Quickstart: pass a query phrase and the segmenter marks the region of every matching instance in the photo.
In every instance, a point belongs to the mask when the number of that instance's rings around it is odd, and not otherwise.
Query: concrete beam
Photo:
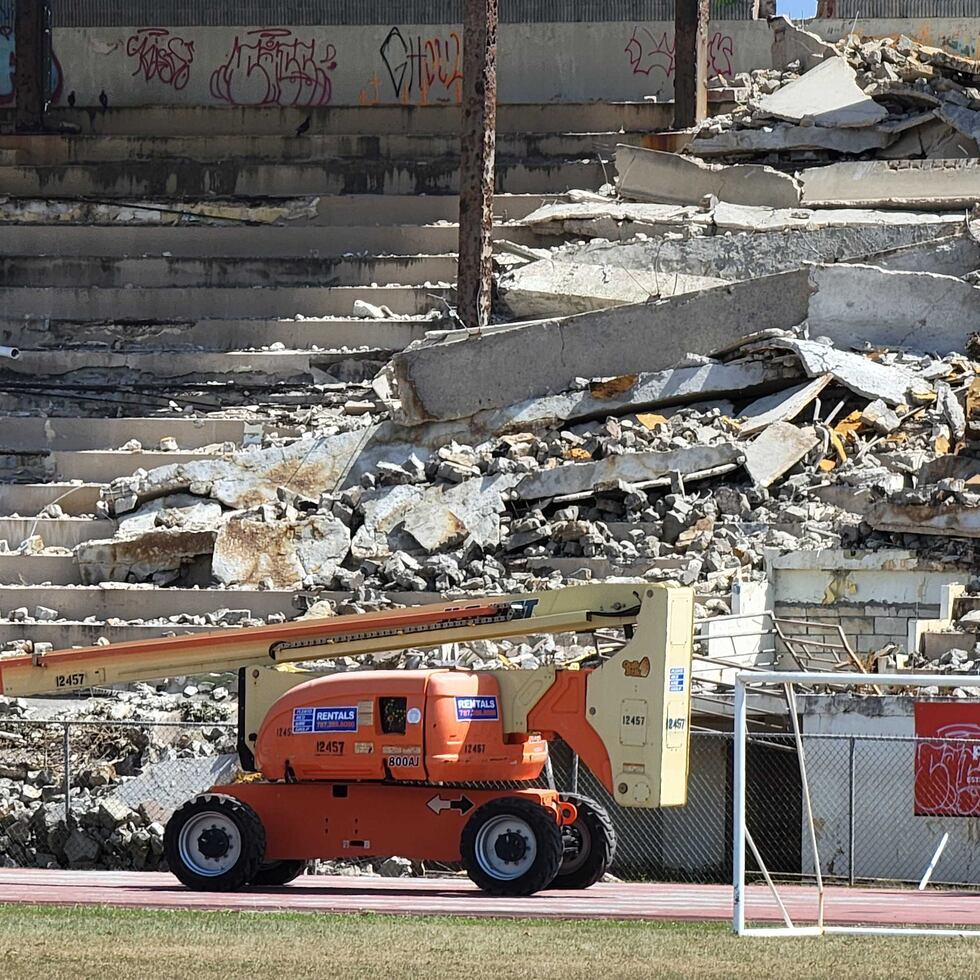
[[[663,203],[699,204],[708,194],[730,203],[781,208],[798,208],[801,198],[800,187],[794,178],[766,166],[743,164],[728,167],[703,163],[695,159],[682,157],[675,154],[629,146],[619,145],[616,149],[617,188],[621,195],[630,199]]]
[[[475,337],[453,340],[396,355],[390,364],[404,419],[410,424],[437,419],[460,419],[485,409],[505,407],[528,399],[570,389],[576,377],[605,377],[671,368],[688,352],[709,353],[760,330],[797,325],[807,318],[811,286],[806,272],[790,272],[658,301],[560,319],[513,325]]]
[[[980,159],[960,159],[863,161],[837,163],[822,167],[805,169],[799,175],[802,185],[802,204],[815,207],[837,207],[924,208],[930,210],[955,210],[974,206],[980,196]]]

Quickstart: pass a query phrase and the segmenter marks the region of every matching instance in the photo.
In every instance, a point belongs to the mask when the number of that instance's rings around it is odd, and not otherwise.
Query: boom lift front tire
[[[557,873],[563,852],[561,833],[552,811],[533,801],[517,797],[503,797],[488,802],[475,811],[463,828],[460,844],[464,867],[472,881],[489,894],[504,896],[525,896],[546,888]]]
[[[556,876],[548,887],[560,889],[582,889],[590,887],[602,878],[613,861],[616,849],[616,835],[608,812],[597,802],[589,798],[575,794],[563,793],[560,799],[573,803],[579,812],[573,824],[561,828],[565,849],[562,862]]]
[[[189,801],[176,810],[167,823],[164,838],[164,851],[170,871],[188,888],[206,891],[234,891],[249,883],[258,873],[263,862],[266,840],[264,827],[253,809],[238,799],[220,794],[203,794]]]
[[[262,864],[250,883],[252,886],[267,887],[282,886],[289,883],[303,873],[308,865],[306,860],[281,860]]]

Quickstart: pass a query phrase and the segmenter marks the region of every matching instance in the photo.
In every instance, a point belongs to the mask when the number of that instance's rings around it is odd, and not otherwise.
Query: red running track
[[[102,905],[145,908],[268,911],[458,915],[474,917],[576,918],[637,920],[731,921],[731,887],[714,885],[600,883],[587,891],[547,891],[527,898],[495,898],[482,893],[466,879],[396,879],[361,877],[302,877],[287,887],[231,893],[194,892],[183,887],[170,874],[127,872],[77,872],[0,869],[0,904]],[[835,887],[827,889],[825,921],[829,924],[914,924],[934,926],[980,926],[980,895],[963,892],[885,890]],[[779,891],[796,925],[814,921],[816,907],[815,890],[799,886],[784,886]],[[748,888],[748,920],[757,924],[782,921],[778,907],[764,885]]]

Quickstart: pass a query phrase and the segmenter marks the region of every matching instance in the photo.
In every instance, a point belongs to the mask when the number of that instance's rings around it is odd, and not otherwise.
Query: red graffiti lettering
[[[318,52],[316,39],[300,40],[288,28],[271,28],[247,32],[244,38],[236,36],[231,50],[225,62],[212,73],[210,81],[211,94],[215,99],[237,105],[314,107],[330,104],[332,93],[331,73],[336,67],[336,47],[332,44],[324,44]]]
[[[138,29],[127,41],[126,54],[138,63],[132,77],[141,75],[147,83],[155,79],[178,92],[188,85],[194,54],[194,42],[172,34],[169,30],[161,28]]]
[[[633,73],[649,76],[656,71],[660,71],[668,78],[673,78],[675,70],[675,40],[664,31],[658,36],[645,27],[636,24],[624,51],[628,56]],[[732,37],[716,31],[708,42],[708,66],[710,75],[723,75],[730,78],[733,74],[734,43]]]
[[[462,40],[456,31],[444,36],[423,37],[418,35],[406,39],[399,27],[392,27],[379,50],[396,100],[406,104],[428,105],[432,102],[462,104]],[[368,104],[372,97],[362,91],[362,103]]]

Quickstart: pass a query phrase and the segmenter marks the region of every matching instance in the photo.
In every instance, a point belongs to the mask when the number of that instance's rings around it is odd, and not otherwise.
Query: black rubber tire
[[[261,865],[250,883],[252,886],[271,887],[286,885],[305,872],[308,862],[304,860],[282,860]]]
[[[501,797],[485,804],[475,811],[465,825],[461,834],[460,847],[464,866],[470,879],[487,893],[499,896],[526,896],[546,888],[556,874],[562,858],[563,848],[560,830],[552,811],[531,800],[518,797]],[[489,820],[506,815],[517,817],[526,823],[534,835],[537,851],[531,867],[519,877],[507,880],[495,877],[481,867],[476,856],[476,838],[481,829]]]
[[[572,803],[578,808],[578,817],[570,827],[562,828],[563,834],[570,832],[577,835],[580,842],[586,845],[586,853],[577,855],[564,854],[561,866],[548,887],[558,889],[582,889],[590,887],[603,877],[614,859],[616,848],[616,835],[608,812],[596,801],[578,794],[562,793],[561,799]]]
[[[164,851],[170,871],[188,888],[203,891],[235,891],[252,881],[263,863],[266,843],[265,831],[260,819],[252,808],[236,798],[219,794],[202,794],[184,804],[174,812],[167,824],[164,837]],[[232,821],[238,830],[241,841],[240,855],[234,865],[220,875],[208,876],[197,873],[183,861],[180,854],[179,841],[181,831],[188,821],[194,817],[206,812],[214,812]]]

